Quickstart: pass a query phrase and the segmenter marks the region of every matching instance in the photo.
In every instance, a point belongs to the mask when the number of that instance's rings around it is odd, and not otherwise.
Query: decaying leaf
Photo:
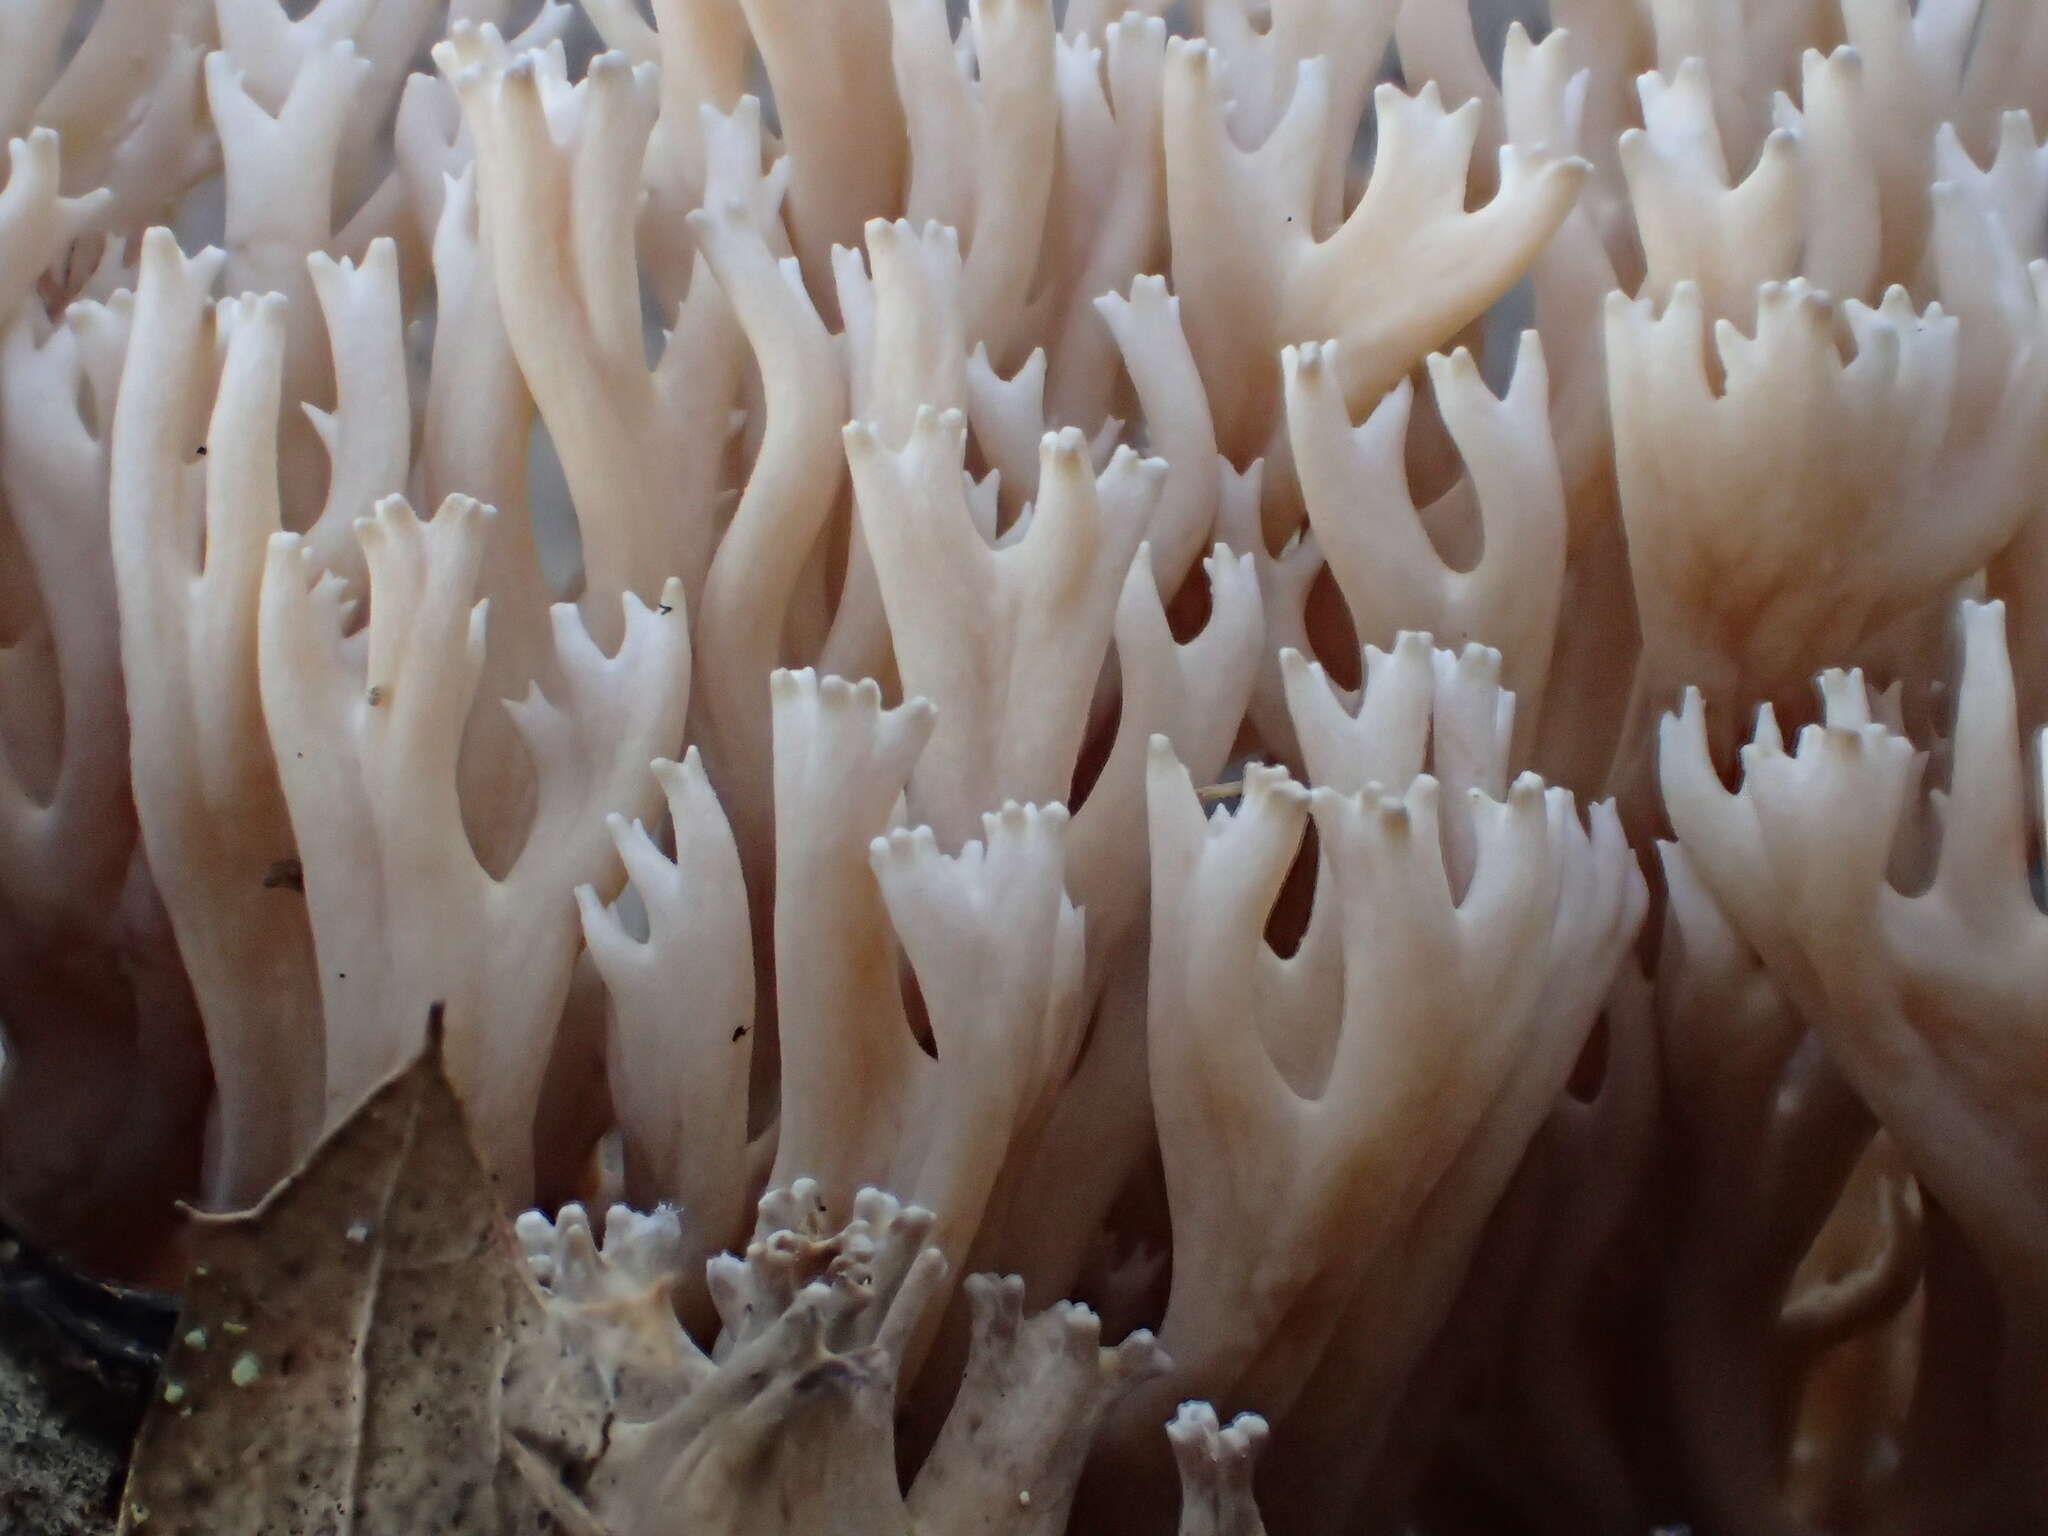
[[[192,1276],[159,1391],[138,1438],[122,1504],[120,1533],[250,1533],[475,1533],[479,1536],[548,1531],[602,1535],[561,1475],[598,1452],[602,1404],[558,1363],[541,1301],[528,1280],[441,1066],[438,1017],[420,1059],[376,1091],[252,1212],[194,1218]]]

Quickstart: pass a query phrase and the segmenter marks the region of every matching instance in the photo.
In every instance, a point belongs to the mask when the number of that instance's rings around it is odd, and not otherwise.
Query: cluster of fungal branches
[[[253,1206],[446,1019],[446,1063],[506,1212],[618,1207],[623,1232],[671,1207],[655,1327],[573,1332],[615,1380],[698,1385],[634,1399],[664,1471],[619,1472],[605,1519],[652,1533],[747,1456],[764,1499],[812,1443],[787,1371],[872,1372],[894,1452],[855,1458],[881,1529],[937,1529],[938,1469],[986,1455],[1054,1456],[1069,1491],[1013,1527],[1129,1530],[1171,1508],[1176,1454],[1197,1529],[1240,1530],[1260,1427],[1266,1519],[1302,1531],[2002,1532],[2048,1520],[2048,1361],[2040,807],[2019,730],[2048,719],[2048,147],[2048,13],[2022,0],[1560,0],[1524,27],[1447,0],[975,0],[651,0],[15,0],[0,24],[0,1206],[29,1232],[105,1271],[161,1279],[179,1263],[174,1204]],[[921,1215],[916,1306],[781,1296],[774,1370],[717,1390],[767,1319],[744,1299],[801,1189],[805,1244],[860,1225],[880,1191]],[[1029,1330],[1157,1338],[1114,1385],[1017,1357]],[[994,1375],[1049,1381],[994,1453],[946,1407]]]

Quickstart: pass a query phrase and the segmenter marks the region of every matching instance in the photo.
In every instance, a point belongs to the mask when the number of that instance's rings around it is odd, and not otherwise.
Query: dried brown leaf
[[[528,1282],[441,1065],[438,1027],[418,1060],[374,1093],[252,1212],[194,1218],[192,1276],[160,1388],[136,1443],[119,1525],[120,1533],[296,1533],[469,1533],[492,1536],[547,1530],[602,1536],[560,1475],[562,1465],[597,1454],[602,1428],[594,1398],[549,1370],[553,1350],[541,1302]],[[519,1377],[517,1421],[508,1425],[506,1376]],[[533,1446],[513,1438],[534,1425]]]

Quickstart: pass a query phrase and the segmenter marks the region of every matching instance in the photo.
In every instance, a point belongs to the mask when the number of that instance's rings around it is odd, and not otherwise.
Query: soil
[[[127,1453],[155,1380],[176,1315],[174,1299],[107,1286],[85,1278],[0,1224],[0,1530],[12,1536],[103,1536],[113,1528]]]

